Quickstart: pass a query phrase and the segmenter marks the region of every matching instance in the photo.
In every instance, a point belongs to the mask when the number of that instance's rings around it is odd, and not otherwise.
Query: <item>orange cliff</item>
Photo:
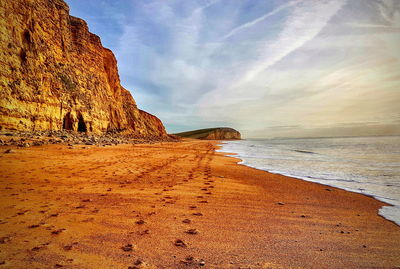
[[[69,15],[69,6],[63,0],[13,0],[11,1],[0,1],[0,123],[0,130],[35,131],[63,129],[93,133],[116,132],[146,136],[164,136],[166,132],[162,122],[156,117],[139,109],[130,93],[120,85],[116,59],[112,51],[103,47],[100,38],[90,32],[85,21]]]

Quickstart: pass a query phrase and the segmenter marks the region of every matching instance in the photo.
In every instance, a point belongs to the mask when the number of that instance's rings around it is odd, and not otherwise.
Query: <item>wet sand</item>
[[[400,227],[376,214],[378,210],[384,204],[372,198],[317,184],[261,171],[235,164],[239,161],[215,152],[216,142],[186,140],[179,143],[161,143],[149,145],[122,145],[106,147],[88,146],[77,146],[71,149],[64,145],[50,145],[20,149],[10,153],[2,153],[9,147],[2,147],[0,152],[0,268],[238,268],[395,268],[400,265]]]

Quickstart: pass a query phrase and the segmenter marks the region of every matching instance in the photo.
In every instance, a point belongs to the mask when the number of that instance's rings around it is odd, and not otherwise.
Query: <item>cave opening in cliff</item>
[[[79,115],[78,120],[78,132],[87,132],[87,128],[83,118],[82,115]]]
[[[69,111],[64,117],[63,122],[63,129],[68,130],[73,130],[73,122],[72,117]]]
[[[25,30],[23,34],[24,40],[27,44],[33,43],[32,42],[32,38],[30,32],[27,30]]]
[[[26,63],[27,61],[27,55],[26,51],[22,49],[23,50],[21,50],[19,55],[22,63]]]

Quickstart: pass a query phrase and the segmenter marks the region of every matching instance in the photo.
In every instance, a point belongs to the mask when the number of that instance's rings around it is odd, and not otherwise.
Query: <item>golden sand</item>
[[[393,268],[400,265],[400,227],[377,215],[378,209],[384,204],[370,197],[237,165],[238,160],[215,152],[216,142],[187,140],[179,143],[166,143],[104,147],[51,145],[22,149],[0,154],[0,258],[1,268],[197,268]]]

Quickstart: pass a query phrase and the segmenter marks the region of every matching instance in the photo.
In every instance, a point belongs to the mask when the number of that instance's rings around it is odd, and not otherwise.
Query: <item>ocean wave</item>
[[[242,159],[239,163],[254,168],[270,172],[343,189],[373,197],[392,206],[385,206],[380,209],[379,214],[400,226],[400,167],[392,167],[393,162],[400,161],[400,155],[393,152],[400,146],[400,138],[381,138],[358,138],[365,141],[361,143],[354,139],[348,139],[342,138],[325,140],[321,139],[266,140],[238,141],[224,143],[219,151],[237,153],[234,157]],[[294,154],[290,155],[290,152],[304,153],[304,156]],[[307,151],[299,149],[306,147]],[[362,144],[369,147],[361,147]],[[389,172],[387,166],[391,166]]]
[[[301,153],[310,154],[315,154],[317,153],[309,151],[301,150],[294,150],[292,151]]]

